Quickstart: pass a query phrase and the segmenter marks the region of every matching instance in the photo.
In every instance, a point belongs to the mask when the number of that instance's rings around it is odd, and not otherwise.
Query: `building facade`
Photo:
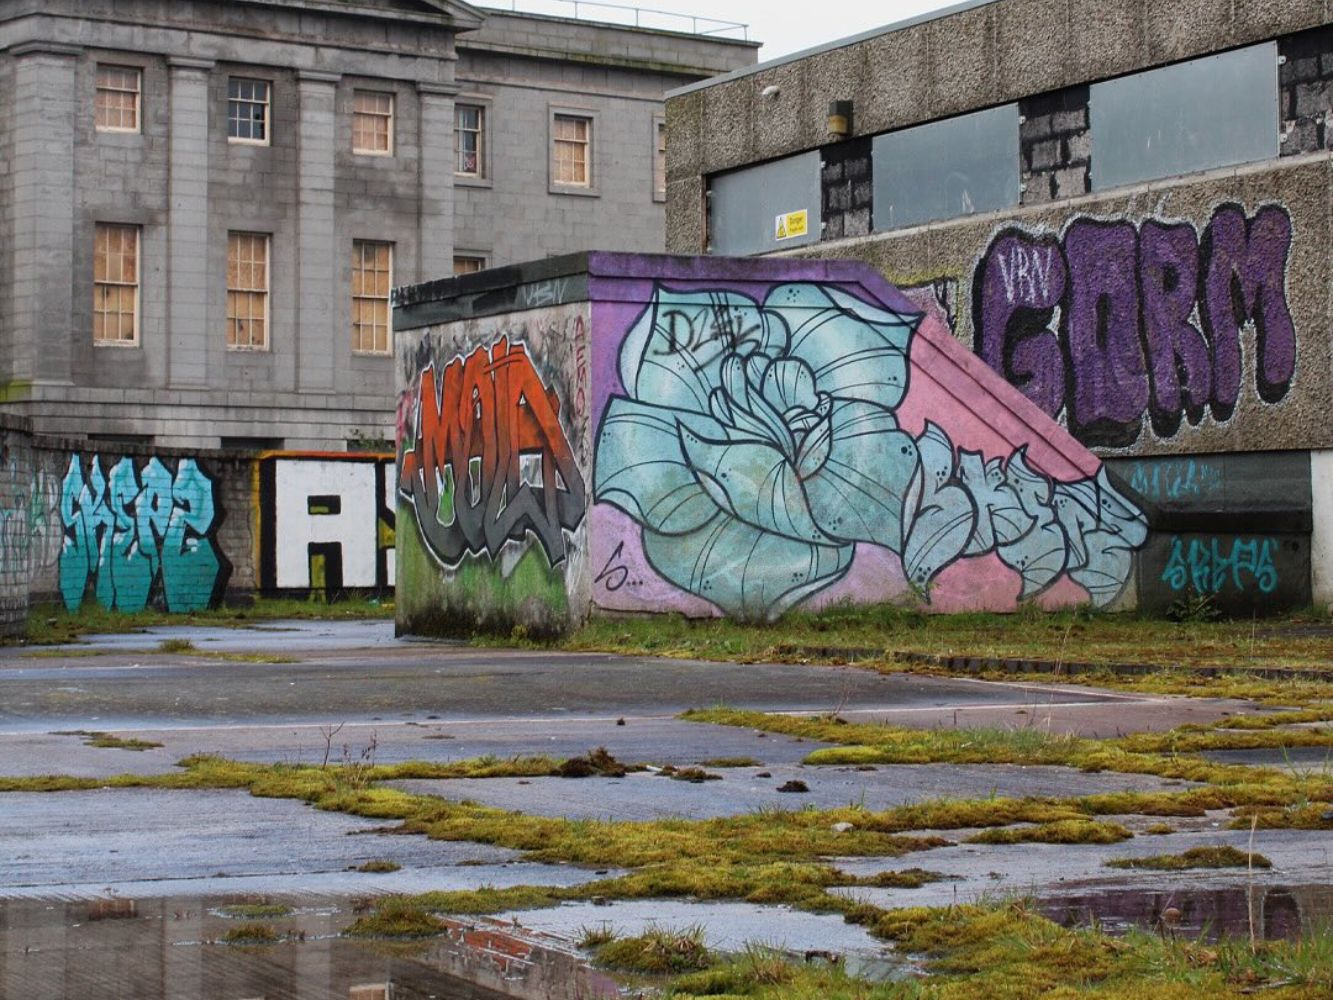
[[[393,434],[393,368],[389,298],[391,287],[597,241],[638,249],[661,248],[663,206],[652,180],[663,90],[754,61],[754,44],[487,12],[447,0],[229,3],[218,0],[3,0],[0,4],[0,85],[13,96],[0,120],[0,231],[12,256],[0,288],[0,386],[6,410],[41,432],[144,447],[337,450],[364,448]]]
[[[1139,561],[1139,603],[1150,608],[1201,595],[1227,611],[1249,612],[1333,601],[1333,364],[1330,193],[1333,188],[1333,24],[1322,5],[1295,0],[1258,4],[1163,0],[992,0],[968,4],[673,92],[668,99],[668,250],[679,253],[771,254],[858,259],[873,265],[1030,399],[1098,454],[1153,512],[1154,532]]]

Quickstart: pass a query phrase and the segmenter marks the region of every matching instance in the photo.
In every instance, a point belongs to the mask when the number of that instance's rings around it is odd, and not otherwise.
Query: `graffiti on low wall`
[[[146,460],[124,457],[113,463],[94,453],[87,461],[78,453],[72,455],[61,488],[59,514],[64,536],[59,556],[59,588],[67,609],[78,611],[90,587],[97,602],[108,610],[137,611],[159,601],[167,610],[175,612],[198,610],[210,606],[219,598],[231,570],[215,540],[221,517],[213,480],[192,457],[173,460],[174,468],[155,456]]]
[[[1229,588],[1242,593],[1251,588],[1263,594],[1271,594],[1279,585],[1279,573],[1273,558],[1280,542],[1272,537],[1184,538],[1175,535],[1170,542],[1170,554],[1160,579],[1174,592],[1191,592],[1201,595],[1215,595]]]
[[[285,591],[313,591],[332,596],[345,589],[389,590],[395,583],[395,531],[394,462],[392,457],[354,454],[279,454],[262,456],[259,466],[260,585],[265,593]]]
[[[625,514],[637,527],[637,537],[621,540],[596,580],[609,592],[643,587],[648,573],[730,616],[768,620],[842,581],[863,549],[887,551],[897,557],[908,585],[927,598],[935,578],[960,559],[990,557],[1019,579],[1022,598],[1040,595],[1067,574],[1099,605],[1114,600],[1130,576],[1134,551],[1146,538],[1146,521],[1101,472],[1089,478],[1058,482],[1037,469],[1023,448],[989,456],[957,447],[946,424],[958,401],[941,397],[920,433],[908,433],[896,413],[909,392],[911,343],[922,317],[870,303],[830,284],[794,282],[773,286],[761,300],[724,288],[678,290],[656,284],[650,302],[617,340],[620,393],[610,395],[596,435],[594,499]],[[640,550],[647,565],[642,571],[632,556]],[[593,545],[611,546],[599,533]]]
[[[1285,397],[1297,373],[1297,337],[1287,299],[1287,270],[1293,235],[1290,214],[1280,205],[1267,204],[1248,214],[1242,205],[1218,205],[1200,233],[1193,224],[1149,218],[1139,223],[1076,216],[1059,235],[1017,227],[1004,229],[991,240],[975,271],[973,290],[974,349],[985,361],[1051,416],[1060,417],[1083,443],[1111,447],[1129,446],[1141,436],[1145,419],[1158,439],[1172,438],[1187,424],[1229,420],[1248,384],[1264,404],[1275,404]]]
[[[567,537],[583,520],[586,502],[584,481],[562,424],[560,395],[538,374],[525,344],[502,339],[452,360],[439,371],[432,363],[422,370],[411,398],[411,424],[401,462],[399,492],[412,508],[426,546],[445,568],[456,568],[467,555],[498,559],[505,545],[534,537],[553,567],[567,558]]]
[[[45,469],[21,467],[12,457],[0,493],[0,573],[13,574],[17,578],[27,578],[57,566],[63,535],[59,529],[61,486],[58,478]]]

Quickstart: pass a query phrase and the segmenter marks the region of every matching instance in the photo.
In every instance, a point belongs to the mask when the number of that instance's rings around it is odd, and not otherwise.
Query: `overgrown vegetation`
[[[27,644],[46,645],[74,642],[84,635],[133,632],[154,626],[175,625],[246,626],[259,622],[283,619],[345,619],[390,618],[395,614],[392,598],[350,596],[335,602],[281,598],[256,598],[252,605],[209,609],[187,613],[173,613],[152,609],[129,613],[109,610],[88,601],[76,612],[70,612],[61,605],[40,605],[31,609],[28,621]],[[3,640],[10,645],[14,640]]]
[[[162,742],[120,737],[101,731],[79,730],[55,731],[52,735],[69,735],[83,737],[85,746],[107,749],[119,749],[133,751],[142,751],[163,747]]]
[[[1181,853],[1111,859],[1106,861],[1105,865],[1112,868],[1166,871],[1176,871],[1196,869],[1251,868],[1272,868],[1272,862],[1262,854],[1245,852],[1227,845],[1190,848]]]

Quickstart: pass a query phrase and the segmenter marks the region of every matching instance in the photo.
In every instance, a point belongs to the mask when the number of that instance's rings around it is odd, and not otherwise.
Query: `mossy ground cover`
[[[840,657],[892,661],[894,652],[1036,661],[1209,667],[1280,666],[1333,670],[1329,649],[1333,637],[1325,626],[1333,625],[1327,612],[1314,610],[1267,621],[1174,622],[1130,614],[1109,614],[1080,609],[1050,613],[1026,607],[1015,614],[932,615],[892,605],[834,607],[816,613],[790,612],[774,623],[750,624],[718,619],[690,620],[680,616],[595,619],[559,644],[565,649],[740,661],[823,662]],[[502,641],[478,637],[478,643]]]
[[[49,645],[76,642],[85,635],[133,632],[156,626],[181,626],[242,627],[260,622],[287,619],[349,620],[394,617],[395,609],[392,598],[350,596],[344,599],[331,602],[283,598],[259,598],[247,606],[227,606],[187,613],[171,613],[150,608],[137,612],[122,612],[105,609],[93,602],[87,602],[76,612],[70,612],[60,605],[46,605],[33,608],[29,614],[26,645]],[[0,644],[14,644],[15,640],[5,639]]]

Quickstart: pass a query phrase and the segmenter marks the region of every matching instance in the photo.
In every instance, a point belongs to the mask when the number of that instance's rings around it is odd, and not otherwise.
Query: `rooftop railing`
[[[496,0],[481,7],[517,13],[541,14],[597,21],[641,28],[685,32],[692,34],[748,40],[748,24],[708,17],[591,0]]]

